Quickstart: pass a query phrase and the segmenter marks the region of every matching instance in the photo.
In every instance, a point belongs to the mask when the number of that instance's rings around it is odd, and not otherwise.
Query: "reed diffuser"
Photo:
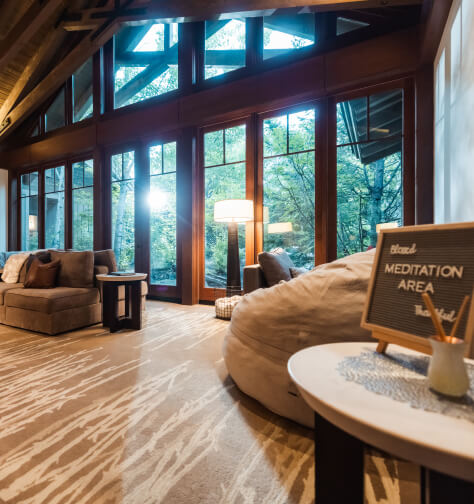
[[[430,313],[437,334],[429,339],[432,349],[432,355],[428,370],[428,377],[431,389],[448,396],[461,397],[469,390],[469,379],[464,361],[464,357],[466,344],[463,340],[456,337],[457,332],[461,321],[469,302],[470,297],[466,296],[463,301],[449,336],[445,332],[439,316],[428,293],[422,295],[425,304]]]

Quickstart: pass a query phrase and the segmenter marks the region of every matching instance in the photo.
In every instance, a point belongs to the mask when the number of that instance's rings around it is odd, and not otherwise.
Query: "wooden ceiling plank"
[[[70,76],[113,36],[120,27],[120,23],[114,22],[108,25],[106,29],[102,31],[99,37],[94,37],[94,32],[88,35],[62,60],[57,65],[21,102],[12,109],[1,125],[0,138],[5,138],[19,126],[23,118],[27,117],[41,104],[59,89]]]
[[[0,68],[4,67],[17,56],[23,48],[32,38],[45,23],[50,22],[55,12],[62,4],[64,0],[49,0],[45,3],[41,4],[37,0],[25,13],[18,21],[3,40],[0,46]]]
[[[40,69],[46,59],[50,58],[63,43],[65,36],[64,32],[59,27],[49,35],[43,42],[36,53],[35,53],[26,66],[0,109],[0,124],[10,111],[21,94],[30,81],[31,77]]]

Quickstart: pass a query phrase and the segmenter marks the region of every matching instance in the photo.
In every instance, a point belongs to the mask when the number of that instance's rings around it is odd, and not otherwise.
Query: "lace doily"
[[[367,349],[359,355],[344,358],[339,364],[337,370],[346,380],[362,385],[366,390],[389,397],[400,402],[409,403],[411,407],[441,414],[474,422],[474,364],[466,363],[468,373],[470,381],[470,390],[463,398],[449,398],[437,393],[429,388],[427,373],[429,362],[429,357],[424,355],[414,356],[392,351],[387,354],[380,354]]]

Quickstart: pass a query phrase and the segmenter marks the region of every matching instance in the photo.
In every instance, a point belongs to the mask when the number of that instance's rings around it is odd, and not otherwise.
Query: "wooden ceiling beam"
[[[89,30],[96,27],[106,19],[113,18],[122,23],[137,23],[152,20],[161,20],[169,22],[190,22],[206,20],[218,16],[220,20],[231,16],[248,17],[261,16],[263,11],[270,15],[278,9],[294,9],[295,7],[308,12],[351,9],[381,8],[421,4],[423,0],[223,0],[211,2],[204,0],[174,0],[170,2],[152,0],[147,3],[139,3],[127,9],[113,10],[108,8],[88,9],[70,15],[63,23],[64,29],[72,31],[79,30]]]
[[[64,0],[47,0],[47,2],[40,3],[39,1],[35,1],[31,7],[21,17],[4,38],[0,45],[0,68],[5,67],[22,49],[32,38],[45,23],[50,22],[55,12],[62,4]]]

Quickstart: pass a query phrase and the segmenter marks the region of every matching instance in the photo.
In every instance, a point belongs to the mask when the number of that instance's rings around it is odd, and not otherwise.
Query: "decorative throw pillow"
[[[299,267],[290,267],[290,273],[292,278],[295,278],[304,274],[308,272],[309,270],[303,267],[297,268]]]
[[[27,274],[34,259],[37,258],[44,264],[50,262],[51,262],[51,254],[47,251],[39,251],[29,256],[22,267],[20,271],[19,278],[19,283],[24,283],[26,279]]]
[[[23,265],[27,259],[30,253],[20,253],[18,254],[10,255],[6,261],[2,275],[3,282],[13,284],[18,283],[20,271]]]
[[[47,289],[55,287],[57,275],[60,267],[60,261],[57,260],[44,264],[36,257],[34,257],[28,272],[24,287],[29,288]]]
[[[285,250],[278,248],[268,252],[262,252],[258,254],[258,262],[262,269],[266,282],[270,287],[277,284],[282,280],[287,281],[291,280],[290,268],[295,266]]]

